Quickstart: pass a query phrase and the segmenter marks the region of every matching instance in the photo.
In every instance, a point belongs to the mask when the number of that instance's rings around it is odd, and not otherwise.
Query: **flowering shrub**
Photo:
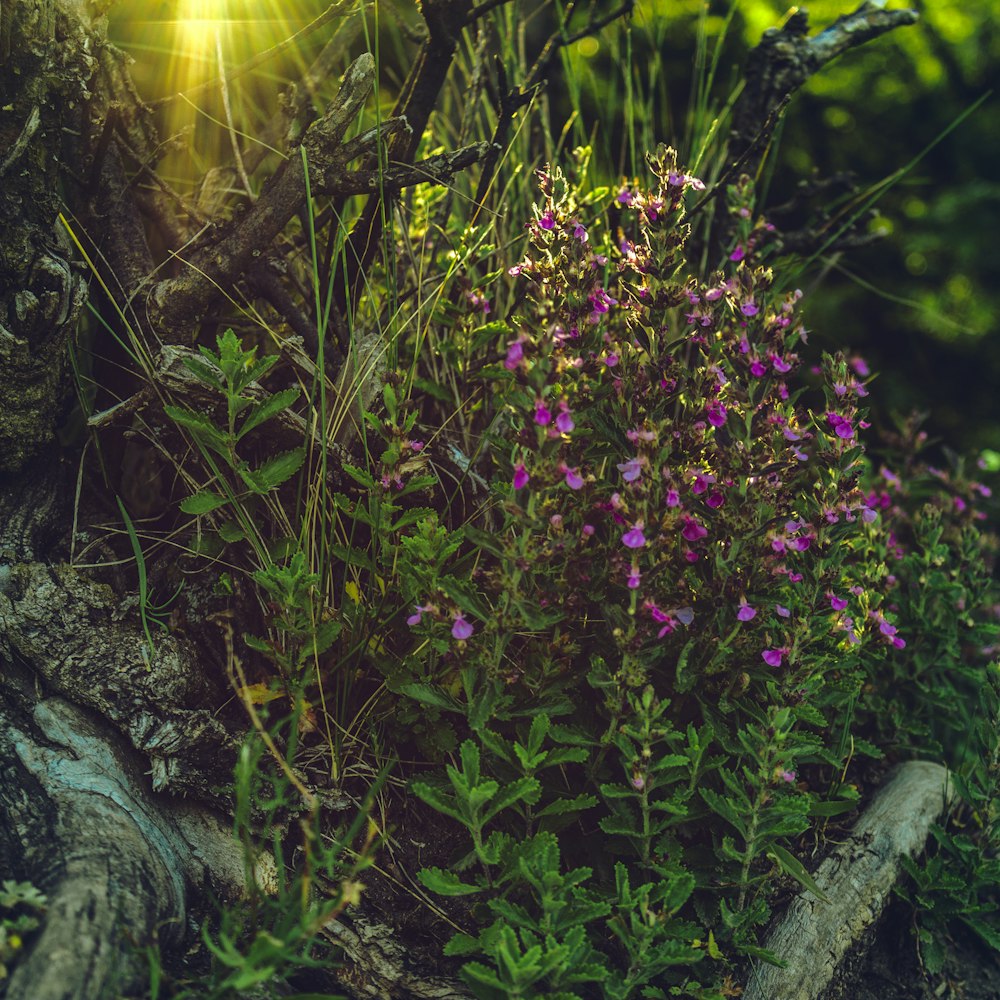
[[[663,147],[648,158],[654,185],[626,184],[612,197],[615,237],[557,167],[540,172],[541,201],[527,226],[527,252],[509,271],[526,293],[498,362],[486,371],[505,388],[507,434],[493,437],[495,453],[503,456],[497,494],[504,500],[501,532],[464,531],[486,556],[476,576],[482,613],[469,607],[438,610],[438,595],[426,593],[409,624],[450,630],[448,661],[457,678],[446,690],[418,683],[403,689],[425,705],[466,716],[462,769],[412,787],[426,802],[463,824],[472,836],[474,879],[429,869],[422,880],[443,895],[480,895],[495,919],[478,936],[460,935],[449,949],[486,958],[465,967],[477,996],[575,996],[573,982],[587,982],[593,996],[721,996],[690,979],[690,966],[705,957],[722,964],[740,954],[770,958],[758,947],[754,929],[767,918],[774,880],[791,878],[814,889],[795,839],[815,824],[852,809],[863,774],[853,758],[880,756],[927,732],[943,692],[957,690],[945,677],[997,632],[976,610],[988,600],[987,539],[969,527],[987,487],[937,474],[952,495],[922,509],[918,490],[885,467],[874,477],[860,439],[869,372],[861,359],[824,356],[817,386],[800,377],[806,341],[799,293],[768,265],[770,226],[752,216],[752,191],[745,179],[729,190],[739,234],[721,270],[700,275],[685,260],[687,195],[704,187]],[[604,834],[604,850],[620,859],[612,872],[575,835],[553,835],[575,822]],[[911,485],[925,479],[909,446],[905,461]],[[587,865],[564,873],[559,852]],[[982,660],[966,660],[969,679],[982,672]],[[655,941],[638,928],[658,920]],[[557,913],[589,914],[561,925]],[[942,745],[956,736],[937,723]]]

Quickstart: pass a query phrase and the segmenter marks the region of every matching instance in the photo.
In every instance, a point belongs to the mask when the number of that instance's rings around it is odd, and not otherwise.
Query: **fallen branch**
[[[814,876],[817,886],[831,901],[825,904],[806,891],[797,897],[764,944],[788,964],[783,968],[757,963],[743,994],[744,1000],[815,1000],[832,978],[842,958],[879,916],[900,873],[902,857],[912,857],[923,850],[932,823],[939,818],[949,799],[948,773],[943,766],[928,762],[909,762],[900,766],[874,798],[849,835],[822,863]]]

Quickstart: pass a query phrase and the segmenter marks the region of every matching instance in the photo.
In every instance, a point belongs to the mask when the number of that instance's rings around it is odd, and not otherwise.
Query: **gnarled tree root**
[[[153,793],[135,754],[121,747],[121,737],[85,711],[58,697],[39,701],[28,716],[13,702],[0,697],[1,749],[6,764],[0,773],[0,851],[4,872],[30,878],[49,896],[44,925],[29,952],[15,968],[7,988],[6,1000],[80,1000],[119,995],[144,978],[135,946],[149,942],[155,933],[164,945],[179,941],[186,932],[186,897],[191,886],[205,886],[224,899],[243,893],[244,876],[241,855],[229,831],[211,810]]]
[[[908,762],[896,769],[857,822],[847,839],[822,862],[814,877],[819,888],[831,901],[825,904],[807,891],[798,896],[764,943],[787,963],[785,968],[756,963],[745,989],[744,1000],[815,1000],[829,984],[844,956],[878,917],[900,872],[902,857],[913,857],[924,848],[931,824],[940,816],[949,799],[948,774],[943,766],[928,762]]]

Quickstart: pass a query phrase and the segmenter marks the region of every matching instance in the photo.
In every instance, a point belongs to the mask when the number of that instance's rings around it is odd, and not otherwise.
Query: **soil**
[[[890,903],[870,937],[843,961],[839,975],[819,1000],[1000,1000],[1000,956],[986,948],[970,933],[956,934],[948,943],[944,969],[938,974],[929,973],[924,969],[918,954],[910,907],[898,900]]]

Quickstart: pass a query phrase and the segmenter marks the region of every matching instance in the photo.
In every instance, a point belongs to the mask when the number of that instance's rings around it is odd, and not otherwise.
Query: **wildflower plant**
[[[476,894],[497,919],[448,947],[474,957],[464,975],[478,996],[717,996],[690,978],[695,963],[708,957],[717,983],[740,954],[774,960],[756,941],[776,885],[791,881],[822,898],[804,863],[801,835],[855,808],[858,760],[905,747],[913,727],[926,727],[943,687],[930,661],[953,663],[969,642],[943,624],[957,600],[981,608],[990,590],[984,574],[959,568],[986,555],[982,536],[955,528],[942,548],[941,514],[888,500],[863,444],[869,373],[861,359],[825,355],[812,376],[802,368],[808,340],[799,291],[782,287],[768,223],[753,216],[751,185],[743,178],[728,190],[736,235],[719,268],[703,275],[687,264],[687,207],[705,187],[664,146],[648,157],[652,186],[629,182],[611,193],[604,211],[556,166],[539,172],[540,201],[525,226],[526,253],[508,272],[521,296],[495,362],[481,373],[502,392],[502,426],[489,437],[498,465],[495,493],[505,512],[502,531],[463,530],[484,556],[476,573],[480,601],[493,608],[472,631],[453,615],[451,653],[462,681],[445,692],[423,684],[402,688],[417,701],[466,718],[461,771],[450,766],[447,783],[419,781],[413,792],[469,829],[479,873],[472,881],[439,869],[421,873],[425,886],[445,895]],[[537,893],[543,882],[592,910],[569,942],[551,933],[551,898]],[[600,832],[613,867],[561,830]],[[925,664],[909,703],[889,690],[916,663]],[[559,775],[524,768],[547,753],[562,754]],[[565,975],[571,967],[596,970],[580,993]],[[418,604],[409,623],[419,630],[433,609]],[[535,849],[545,854],[546,878],[532,868]],[[934,607],[943,618],[928,634],[925,624]],[[434,608],[441,634],[448,619]]]

